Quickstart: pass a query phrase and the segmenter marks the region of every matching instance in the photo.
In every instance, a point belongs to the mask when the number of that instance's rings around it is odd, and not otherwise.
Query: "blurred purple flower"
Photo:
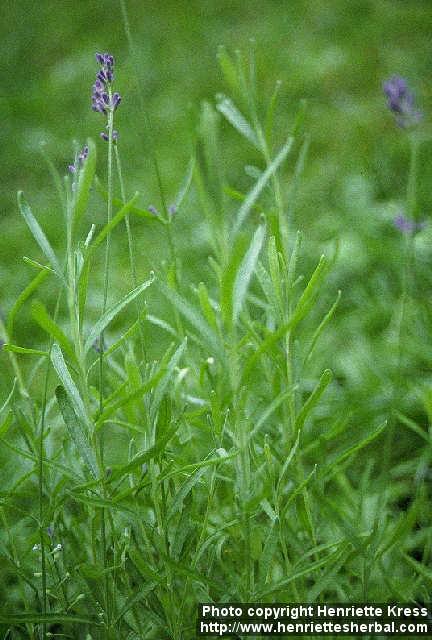
[[[118,107],[121,101],[121,97],[119,93],[111,94],[111,89],[114,78],[114,57],[107,53],[96,53],[96,61],[101,67],[97,74],[92,93],[92,107],[93,111],[100,113],[106,116],[109,111],[115,111]],[[100,134],[104,140],[108,141],[108,134]],[[113,140],[117,139],[118,133],[115,137],[113,131]]]
[[[414,94],[410,90],[405,79],[399,76],[393,76],[383,84],[383,91],[387,98],[387,106],[396,116],[396,120],[399,125],[404,128],[417,123],[422,117],[422,113],[415,108]]]
[[[109,138],[108,134],[106,132],[102,132],[101,131],[100,136],[103,140],[108,142]],[[119,135],[117,130],[113,130],[112,137],[113,141],[115,141],[118,139]]]
[[[77,156],[74,163],[69,165],[68,168],[71,173],[75,174],[79,168],[83,165],[85,160],[87,159],[89,151],[89,149],[87,145],[86,144]]]
[[[100,337],[98,337],[93,341],[92,346],[92,347],[96,352],[97,353],[101,354],[100,353],[106,350],[106,345],[105,340],[102,340],[102,342]]]
[[[409,219],[402,213],[396,216],[394,220],[394,224],[397,229],[403,233],[408,234],[415,233],[425,228],[427,222],[416,222]]]

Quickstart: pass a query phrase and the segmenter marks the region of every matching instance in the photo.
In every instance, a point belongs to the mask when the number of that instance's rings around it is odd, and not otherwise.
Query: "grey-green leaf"
[[[89,443],[86,431],[80,419],[77,415],[71,402],[70,397],[63,386],[59,385],[56,389],[56,396],[65,425],[78,453],[89,469],[93,477],[97,479],[97,469],[95,457]]]
[[[233,322],[236,322],[242,309],[244,302],[252,276],[255,270],[259,255],[261,251],[265,237],[266,230],[264,225],[260,225],[255,232],[250,245],[241,263],[235,278],[233,290]]]
[[[238,212],[233,231],[234,235],[237,233],[259,196],[271,177],[272,177],[286,158],[292,147],[293,142],[293,138],[290,137],[273,160],[267,167],[255,184],[243,202]]]
[[[22,191],[18,191],[18,206],[21,214],[24,218],[33,236],[56,273],[63,280],[63,274],[56,256],[46,236],[38,222],[34,216],[29,205],[25,199]]]
[[[75,413],[82,422],[90,431],[91,427],[91,423],[87,415],[85,408],[84,403],[68,369],[64,359],[63,354],[58,344],[54,343],[51,350],[51,361],[69,398]]]
[[[82,166],[79,171],[77,187],[75,193],[74,206],[72,220],[75,227],[80,220],[87,208],[90,192],[94,177],[96,168],[96,146],[92,139],[87,139],[88,154]]]
[[[154,275],[151,273],[151,277],[146,281],[131,291],[121,300],[105,312],[94,325],[90,331],[85,344],[84,351],[87,353],[95,341],[115,317],[139,295],[147,288],[151,285],[154,280]]]
[[[222,94],[218,96],[218,102],[216,106],[217,110],[224,115],[224,116],[236,130],[259,150],[261,149],[257,136],[249,123],[243,115],[238,109],[231,99],[230,99]]]

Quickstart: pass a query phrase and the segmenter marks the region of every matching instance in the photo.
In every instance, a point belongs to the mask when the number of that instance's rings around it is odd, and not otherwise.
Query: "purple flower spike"
[[[114,77],[114,57],[110,54],[106,53],[102,54],[97,52],[96,57],[97,62],[102,66],[97,73],[95,82],[93,86],[92,99],[92,109],[97,112],[107,115],[107,109],[115,110],[119,105],[121,101],[121,97],[119,93],[113,93],[111,100],[109,88],[113,81]]]
[[[95,339],[92,344],[92,348],[97,352],[95,353],[101,353],[102,350],[105,351],[106,347],[105,341],[101,341],[100,337],[99,337]]]
[[[416,222],[407,218],[404,214],[400,213],[394,220],[394,224],[396,228],[404,234],[408,234],[415,233],[424,229],[426,225],[426,222]]]
[[[100,100],[94,100],[92,104],[92,107],[93,111],[105,114],[107,113],[104,105],[102,101]]]
[[[383,84],[383,91],[387,98],[387,106],[396,116],[396,120],[399,125],[404,128],[415,124],[422,118],[422,113],[415,108],[414,94],[410,91],[405,79],[399,76],[393,76]]]
[[[121,97],[119,93],[114,93],[112,99],[112,106],[113,110],[116,110],[119,105],[121,101]]]
[[[102,132],[101,131],[100,136],[104,141],[108,142],[109,140],[109,136],[106,132]],[[119,136],[118,131],[114,130],[113,129],[112,135],[112,139],[114,142],[117,141],[117,140]]]
[[[97,80],[105,85],[107,81],[108,80],[106,71],[105,70],[104,68],[97,73]]]
[[[84,163],[88,156],[89,152],[89,146],[85,145],[80,152],[76,157],[74,164],[72,164],[68,165],[68,169],[72,174],[76,174],[78,170]]]
[[[108,53],[96,53],[96,61],[101,67],[97,73],[95,83],[93,84],[92,99],[92,110],[106,116],[117,109],[121,102],[121,97],[118,92],[112,93],[112,84],[114,77],[114,56]],[[100,133],[101,138],[107,142],[109,139],[109,134],[105,131]],[[118,138],[118,131],[112,131],[112,141],[115,142]]]
[[[151,213],[156,216],[159,216],[159,212],[158,211],[154,205],[148,205],[147,210]]]
[[[81,164],[87,159],[89,152],[89,147],[86,145],[85,145],[79,155],[78,158]]]

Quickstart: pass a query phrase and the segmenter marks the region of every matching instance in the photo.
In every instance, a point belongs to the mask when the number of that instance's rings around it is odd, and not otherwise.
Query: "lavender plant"
[[[93,88],[92,107],[105,118],[107,188],[96,177],[96,144],[90,139],[75,158],[63,186],[65,255],[54,247],[21,192],[17,200],[21,213],[39,247],[41,259],[28,262],[37,273],[0,326],[16,380],[0,412],[2,442],[18,463],[2,499],[3,540],[0,552],[19,583],[1,620],[9,637],[47,638],[57,634],[87,638],[194,638],[196,606],[199,601],[275,601],[296,602],[423,599],[428,579],[403,547],[428,497],[420,490],[405,520],[394,523],[371,515],[372,465],[364,464],[359,475],[351,473],[363,450],[382,436],[386,424],[355,425],[340,407],[338,383],[317,354],[321,339],[337,312],[341,296],[330,280],[335,251],[331,247],[312,263],[304,257],[304,240],[294,224],[294,198],[310,145],[302,130],[303,108],[281,141],[276,134],[279,84],[268,106],[261,105],[253,58],[233,57],[221,48],[218,58],[232,96],[218,95],[215,105],[203,103],[196,138],[196,159],[188,169],[172,209],[140,208],[137,194],[127,200],[114,117],[121,96],[113,91],[114,57],[108,53],[95,55],[100,68]],[[208,225],[208,263],[202,265],[202,282],[185,281],[173,231],[189,199]],[[138,283],[130,216],[166,232],[167,258],[144,283]],[[225,145],[222,117],[249,146],[248,187],[245,192],[232,188],[221,158]],[[112,306],[108,296],[116,267],[111,256],[111,240],[124,218],[127,230],[132,288]],[[33,298],[30,316],[48,336],[45,344],[15,345],[14,321],[47,280],[57,296],[52,310]],[[406,90],[393,84],[388,90],[398,117],[413,107]],[[102,303],[97,311],[97,256],[105,243]],[[100,222],[91,192],[94,186],[107,204],[106,220]],[[135,305],[150,286],[154,294],[148,312]],[[146,358],[145,335],[152,335],[157,359]],[[20,526],[28,535],[18,541],[13,532]],[[25,359],[36,359],[34,367],[21,366]],[[20,516],[9,524],[15,508]],[[18,497],[26,499],[25,511]]]

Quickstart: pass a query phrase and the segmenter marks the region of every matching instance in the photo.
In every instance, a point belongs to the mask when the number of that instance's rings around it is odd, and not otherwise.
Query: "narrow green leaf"
[[[322,255],[316,268],[311,277],[298,302],[291,318],[292,328],[298,324],[307,314],[311,308],[315,297],[319,289],[319,287],[326,272],[327,261],[325,256]]]
[[[294,220],[293,219],[295,208],[297,201],[297,194],[301,181],[301,177],[303,173],[307,155],[309,149],[310,141],[309,137],[306,137],[303,143],[295,166],[294,173],[291,180],[290,188],[287,200],[289,204],[287,214],[287,218],[290,224],[293,224]]]
[[[279,521],[275,520],[272,524],[267,535],[259,562],[259,586],[262,588],[269,580],[270,572],[273,565],[273,559],[277,550],[279,534]]]
[[[301,232],[297,230],[294,246],[291,252],[287,271],[288,275],[287,279],[288,291],[290,294],[290,291],[294,286],[296,279],[297,263],[303,238]]]
[[[305,358],[304,363],[308,362],[313,352],[315,346],[320,336],[329,322],[333,316],[339,303],[341,296],[341,291],[339,290],[335,301],[323,319],[314,333],[311,342],[310,346]]]
[[[83,401],[66,365],[60,346],[56,343],[54,343],[51,350],[51,360],[53,365],[62,384],[66,391],[75,413],[81,421],[87,428],[90,433],[92,427],[91,423],[87,415]]]
[[[282,282],[281,271],[279,262],[279,258],[276,246],[276,240],[274,236],[272,236],[269,241],[267,253],[269,266],[269,270],[272,283],[273,284],[274,294],[278,303],[277,311],[279,316],[282,312],[284,306],[283,301],[282,288],[281,286]]]
[[[104,357],[108,357],[113,353],[133,335],[138,329],[140,325],[139,319],[130,326],[125,333],[121,335],[121,337],[112,344],[104,353]],[[146,318],[147,320],[147,315]]]
[[[59,624],[84,624],[94,626],[101,626],[101,624],[98,620],[74,615],[70,615],[58,613],[51,613],[41,614],[36,612],[32,613],[0,613],[0,623],[7,625],[41,624],[45,623],[50,624],[58,623]]]
[[[139,217],[147,219],[148,221],[157,222],[163,225],[166,225],[166,221],[160,216],[157,216],[152,212],[146,209],[143,209],[138,207],[132,206],[129,212],[130,213]],[[95,180],[95,184],[97,191],[102,197],[106,202],[108,199],[108,194],[106,190],[96,175]],[[112,201],[114,206],[120,209],[128,204],[125,203],[119,198],[114,197]]]
[[[402,553],[402,556],[409,565],[422,577],[432,584],[432,571],[427,567],[413,558],[409,556],[405,553]]]
[[[152,420],[154,419],[159,408],[167,388],[171,380],[175,370],[186,349],[187,343],[187,338],[185,337],[183,341],[175,351],[167,365],[165,373],[154,391],[152,399],[150,415]]]
[[[319,401],[321,397],[332,380],[333,376],[332,371],[327,368],[322,374],[318,383],[305,403],[296,418],[295,427],[296,432],[299,432],[302,428],[309,414]]]
[[[233,323],[236,323],[243,306],[244,302],[252,276],[255,270],[259,255],[261,251],[265,237],[266,230],[264,225],[260,225],[255,232],[250,245],[241,263],[234,282],[233,293]]]
[[[10,339],[12,338],[15,318],[22,307],[28,299],[39,287],[46,279],[50,272],[44,270],[38,273],[35,278],[31,281],[18,297],[16,301],[10,311],[8,316],[7,327],[7,331]]]
[[[92,254],[95,250],[105,239],[110,232],[131,212],[133,208],[135,203],[139,197],[139,192],[135,192],[134,196],[126,203],[125,203],[113,217],[110,222],[106,224],[93,241],[90,245],[88,255],[87,253],[86,259],[88,259],[88,256]]]
[[[0,438],[2,438],[5,436],[9,429],[12,424],[14,416],[12,410],[9,410],[4,419],[0,423]]]
[[[120,623],[124,618],[127,613],[139,602],[151,593],[159,583],[155,581],[145,583],[142,587],[139,588],[137,592],[128,597],[120,611],[114,621],[113,625],[114,627]]]
[[[0,414],[8,407],[11,401],[16,388],[17,382],[17,378],[14,378],[12,388],[8,396],[3,404],[0,408]]]
[[[87,139],[87,145],[89,150],[88,155],[79,170],[78,179],[75,195],[72,217],[74,228],[78,224],[87,208],[90,192],[94,177],[96,168],[96,146],[92,139]]]
[[[387,425],[387,421],[386,421],[372,433],[358,443],[350,447],[346,450],[337,456],[336,459],[331,462],[320,470],[319,475],[320,478],[329,475],[332,471],[336,470],[339,465],[346,460],[351,457],[360,450],[369,444],[379,436],[383,431]]]
[[[162,453],[171,439],[172,439],[176,432],[179,424],[174,424],[171,428],[164,433],[159,439],[156,444],[145,451],[138,454],[128,463],[120,467],[114,467],[112,473],[107,482],[111,482],[123,477]]]
[[[216,245],[221,243],[222,239],[217,236],[222,233],[223,219],[221,215],[223,204],[224,165],[220,157],[219,128],[220,116],[212,104],[204,100],[201,105],[199,125],[199,137],[198,156],[199,162],[194,173],[197,189],[200,196],[205,214],[209,219],[214,230],[215,238],[212,238]]]
[[[163,294],[192,325],[197,330],[201,337],[204,345],[206,349],[210,349],[211,354],[216,353],[221,354],[221,345],[217,335],[204,319],[200,313],[196,311],[194,307],[175,291],[162,282],[160,284],[160,288]]]
[[[276,109],[278,96],[282,85],[281,80],[276,80],[275,87],[268,106],[265,119],[265,138],[267,141],[269,148],[272,148],[272,144],[274,128],[274,117]]]
[[[178,561],[181,556],[182,551],[186,541],[190,536],[194,534],[195,526],[192,522],[190,516],[188,509],[183,509],[175,529],[175,533],[170,544],[170,555],[174,560]]]
[[[421,438],[429,444],[431,444],[431,438],[428,432],[421,428],[416,422],[399,412],[395,410],[395,415],[402,424],[407,427],[415,433]]]
[[[247,251],[247,238],[243,235],[239,235],[234,241],[228,262],[220,272],[221,274],[219,278],[220,282],[220,308],[224,327],[229,330],[232,326],[233,322],[233,305],[234,297],[233,292],[235,279],[240,267],[243,258]]]
[[[57,168],[52,161],[48,155],[42,142],[40,152],[48,166],[48,168],[52,178],[58,194],[60,203],[62,207],[63,211],[66,211],[66,192],[64,186],[64,181]]]
[[[235,129],[260,151],[261,149],[258,139],[252,127],[230,98],[227,97],[222,94],[217,95],[218,101],[216,105],[217,110],[221,113]]]
[[[195,159],[196,158],[192,157],[189,162],[183,181],[176,196],[174,203],[177,212],[180,208],[182,203],[189,190],[193,178],[195,166]]]
[[[261,288],[270,307],[272,313],[273,319],[275,320],[280,317],[281,307],[275,293],[274,288],[271,277],[263,265],[261,261],[258,261],[256,271],[256,275]]]
[[[270,179],[275,173],[286,158],[293,145],[293,138],[289,138],[272,162],[268,165],[266,169],[262,174],[246,197],[238,212],[233,231],[234,236],[238,231],[264,188]]]
[[[196,471],[197,469],[209,466],[216,465],[223,463],[238,456],[239,450],[234,450],[230,453],[225,453],[216,457],[210,458],[207,459],[198,463],[193,463],[167,472],[158,477],[158,481],[160,482],[176,475],[186,473],[190,473]]]
[[[206,467],[199,469],[190,476],[183,484],[177,492],[173,499],[167,515],[167,523],[177,512],[181,512],[183,508],[183,503],[188,494],[190,493],[193,488],[200,480],[203,475],[206,471]]]
[[[255,364],[263,354],[270,352],[271,348],[289,331],[292,331],[297,325],[307,314],[311,308],[316,293],[325,273],[326,261],[325,256],[321,256],[320,260],[305,289],[302,294],[292,315],[286,323],[282,325],[273,333],[267,337],[250,357],[245,364],[242,374],[242,382],[246,381],[250,375]]]
[[[310,563],[305,567],[293,572],[290,576],[272,584],[267,588],[262,589],[255,593],[255,599],[263,599],[272,594],[285,589],[287,585],[303,576],[311,576],[316,571],[328,564],[336,562],[341,553],[345,551],[345,546],[342,551],[338,549],[324,558],[312,563]]]
[[[282,482],[286,472],[292,461],[297,451],[299,445],[300,439],[300,433],[298,433],[297,438],[288,455],[285,460],[279,475],[276,487],[277,493],[279,494]]]
[[[177,339],[178,337],[177,331],[170,325],[165,321],[151,314],[147,314],[145,317],[145,320],[156,326],[157,326],[164,330],[175,338]]]
[[[96,429],[98,429],[115,413],[121,408],[127,404],[136,400],[142,400],[145,394],[155,387],[167,370],[167,364],[164,360],[160,366],[159,370],[148,380],[138,387],[111,404],[108,404],[105,408],[103,412],[99,417],[96,423]],[[121,387],[122,389],[125,385],[124,383]]]
[[[21,214],[24,218],[32,234],[45,256],[60,279],[64,280],[63,274],[56,256],[45,234],[33,214],[29,205],[24,198],[23,191],[18,191],[18,206]]]
[[[227,52],[224,46],[220,45],[217,52],[217,59],[218,61],[225,79],[232,92],[236,94],[240,91],[238,82],[236,66],[231,57]]]
[[[60,327],[51,318],[44,304],[38,300],[34,300],[32,304],[32,316],[39,326],[51,336],[61,347],[66,354],[74,361],[76,360],[74,348],[71,342]]]
[[[408,534],[412,531],[415,526],[419,511],[419,502],[414,501],[407,512],[400,516],[400,517],[389,536],[385,540],[381,547],[377,552],[375,556],[375,560],[379,558],[388,551],[396,544],[402,544],[406,538]]]
[[[316,475],[316,465],[306,478],[291,492],[282,506],[281,517],[280,516],[281,521],[282,521],[290,505],[299,494],[304,491],[310,482]]]
[[[261,415],[254,425],[253,429],[251,430],[249,435],[249,439],[253,439],[259,430],[267,421],[270,417],[279,407],[282,403],[290,397],[294,392],[294,388],[290,389],[286,389],[279,393],[266,408]]]
[[[198,286],[198,295],[200,303],[201,309],[207,321],[212,328],[216,331],[218,330],[216,315],[214,308],[211,303],[210,298],[206,285],[201,281]]]
[[[85,428],[77,415],[66,391],[63,386],[59,385],[55,391],[57,399],[63,418],[65,424],[71,439],[75,446],[78,454],[88,467],[94,478],[97,478],[97,467],[95,457],[93,451],[90,446]]]
[[[85,343],[84,350],[86,354],[92,346],[94,342],[115,317],[139,295],[153,283],[154,279],[154,275],[152,272],[149,279],[131,291],[121,300],[103,314],[91,329]]]
[[[49,355],[47,351],[37,350],[38,349],[27,348],[8,343],[3,345],[3,349],[6,351],[12,352],[20,354],[34,355],[43,356],[47,356]]]
[[[39,271],[44,271],[55,275],[55,271],[50,267],[42,264],[37,261],[32,259],[27,256],[23,256],[23,262],[36,269]]]

